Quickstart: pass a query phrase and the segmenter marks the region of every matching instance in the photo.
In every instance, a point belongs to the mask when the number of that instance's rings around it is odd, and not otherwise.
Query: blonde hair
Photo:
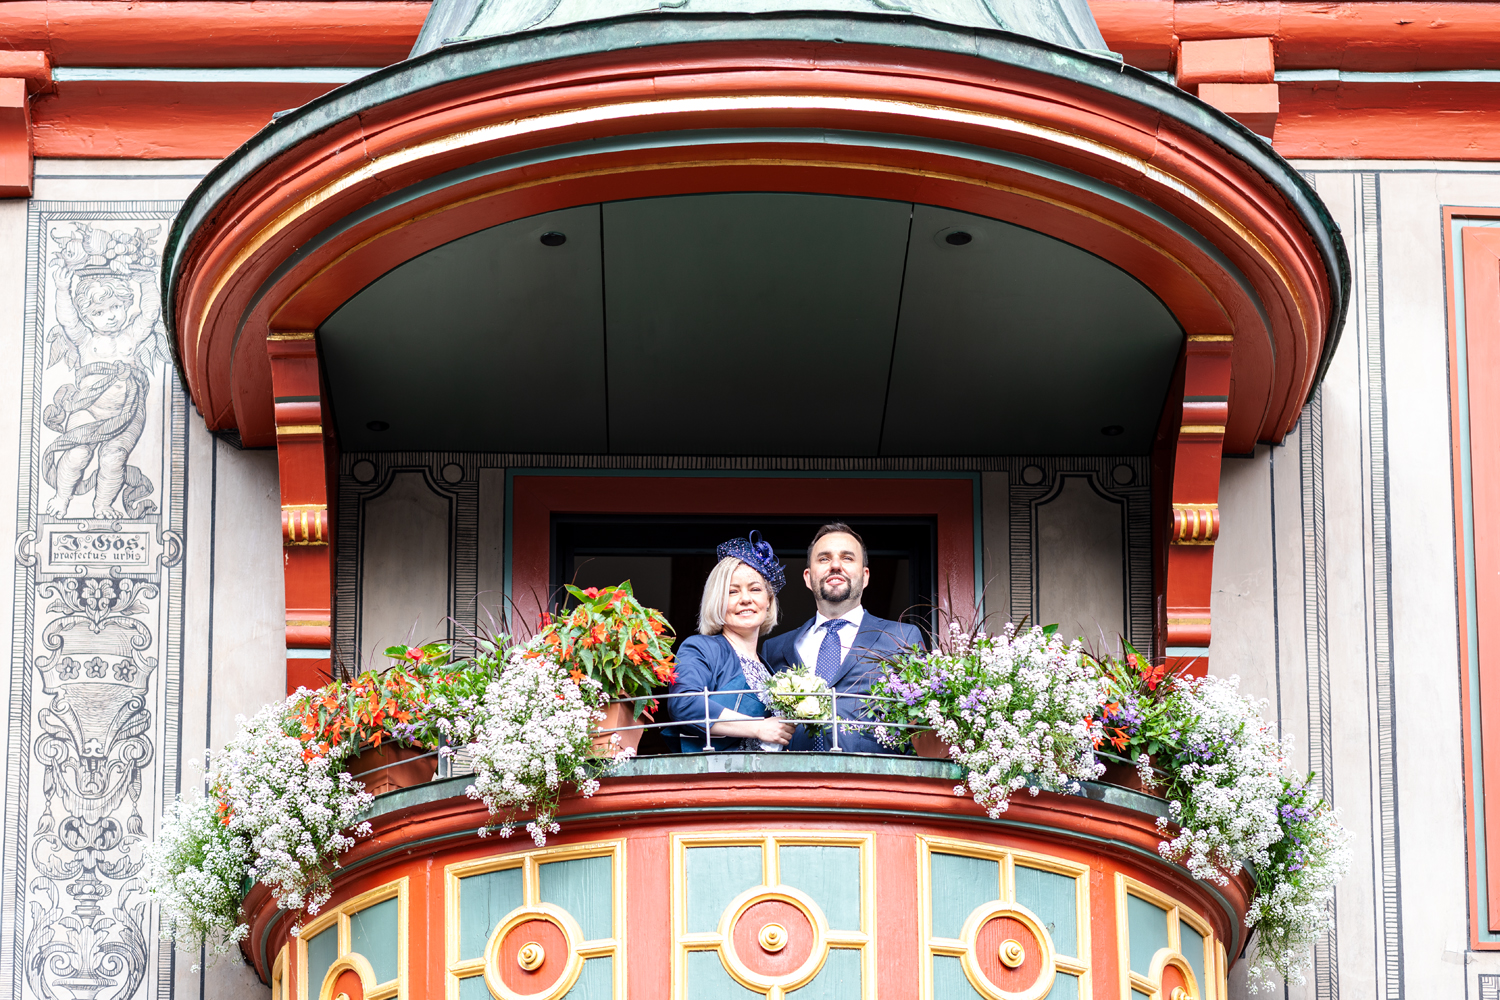
[[[749,567],[760,576],[770,598],[767,616],[760,629],[761,636],[768,634],[779,621],[779,604],[775,593],[757,570],[737,557],[727,556],[718,562],[707,578],[704,589],[698,618],[700,635],[721,635],[725,624],[725,611],[732,577],[735,570],[742,565]]]

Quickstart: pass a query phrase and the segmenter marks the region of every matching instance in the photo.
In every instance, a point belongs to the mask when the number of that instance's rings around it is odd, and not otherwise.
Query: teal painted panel
[[[1193,970],[1200,992],[1206,992],[1206,985],[1204,975],[1204,961],[1205,953],[1203,936],[1184,922],[1179,921],[1181,949]]]
[[[489,990],[482,975],[459,980],[458,1000],[494,1000],[493,995]]]
[[[685,852],[685,888],[687,903],[686,928],[688,932],[711,931],[717,930],[721,916],[731,901],[743,891],[763,884],[763,867],[762,848],[758,846],[688,848]]]
[[[565,994],[566,1000],[611,1000],[613,994],[612,965],[613,957],[605,956],[585,960],[579,977],[572,988]]]
[[[764,1000],[763,996],[744,987],[733,979],[723,965],[716,951],[694,951],[687,954],[687,988],[685,992],[687,1000]]]
[[[336,923],[307,941],[309,994],[316,996],[321,987],[328,970],[338,957],[337,927]]]
[[[860,868],[859,849],[855,847],[809,846],[785,846],[779,850],[781,883],[802,891],[812,898],[823,911],[831,930],[860,931]]]
[[[966,919],[975,908],[999,898],[1000,866],[998,861],[938,853],[932,853],[932,898],[933,932],[937,937],[958,938]]]
[[[982,996],[973,987],[964,973],[960,958],[949,956],[934,956],[933,961],[934,1000],[983,1000]]]
[[[1159,949],[1168,947],[1167,920],[1166,910],[1132,895],[1127,895],[1127,915],[1129,927],[1130,969],[1143,975],[1148,974],[1152,960]]]
[[[518,867],[462,878],[459,884],[460,913],[459,948],[461,959],[483,958],[485,946],[492,931],[504,916],[523,904],[522,870]]]
[[[1132,1000],[1150,1000],[1149,996],[1137,990],[1132,989],[1131,994]]]
[[[1078,957],[1076,880],[1070,877],[1017,864],[1014,870],[1017,902],[1034,912],[1046,928],[1058,953],[1065,956]]]
[[[1058,973],[1055,978],[1053,986],[1046,995],[1046,1000],[1080,1000],[1080,985],[1078,977],[1070,974]]]
[[[573,916],[579,923],[585,939],[589,941],[612,937],[612,859],[608,856],[547,863],[539,866],[540,896],[543,902],[558,906]]]
[[[822,968],[809,984],[788,994],[790,1000],[861,1000],[862,973],[859,951],[850,949],[831,949]]]
[[[362,955],[370,962],[377,983],[384,983],[396,979],[398,974],[398,899],[392,898],[352,914],[350,918],[350,932],[351,950]]]

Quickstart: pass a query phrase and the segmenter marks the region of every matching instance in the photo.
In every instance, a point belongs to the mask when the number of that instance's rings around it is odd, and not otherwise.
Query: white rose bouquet
[[[771,700],[771,709],[775,715],[792,721],[808,723],[831,721],[833,705],[832,692],[826,681],[806,664],[771,675],[768,680],[767,693]]]

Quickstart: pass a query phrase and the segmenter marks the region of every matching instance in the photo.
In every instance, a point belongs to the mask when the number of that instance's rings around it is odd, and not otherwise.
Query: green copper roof
[[[411,55],[421,55],[451,42],[472,40],[596,21],[623,15],[654,14],[666,19],[686,14],[774,15],[796,12],[813,13],[915,15],[931,21],[958,26],[1005,30],[1071,48],[1098,52],[1108,50],[1086,0],[655,0],[435,0]]]

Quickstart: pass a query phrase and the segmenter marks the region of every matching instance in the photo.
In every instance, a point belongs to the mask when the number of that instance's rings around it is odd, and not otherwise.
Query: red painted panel
[[[940,607],[962,614],[974,609],[973,483],[971,479],[913,478],[867,479],[844,478],[656,477],[594,475],[566,476],[516,475],[512,487],[511,595],[521,616],[533,621],[540,610],[538,599],[548,595],[550,571],[550,521],[551,513],[796,515],[839,518],[878,515],[936,516],[937,523],[937,580]]]
[[[1178,40],[1271,36],[1275,43],[1278,68],[1335,68],[1370,71],[1500,67],[1500,23],[1491,4],[1447,0],[1443,2],[1340,2],[1310,3],[1294,0],[1238,0],[1226,3],[1161,0],[1089,0],[1105,41],[1134,65],[1149,69],[1171,69]]]
[[[0,36],[9,48],[36,48],[50,52],[54,64],[81,66],[156,67],[287,66],[382,66],[406,57],[430,6],[425,2],[371,0],[246,2],[228,3],[205,0],[146,0],[127,4],[89,0],[14,0],[0,5]]]
[[[1421,85],[1373,83],[1282,84],[1274,147],[1279,154],[1293,158],[1356,158],[1490,160],[1500,159],[1500,93],[1495,86],[1424,81]],[[1492,7],[1484,5],[1489,16],[1500,25]]]
[[[1500,230],[1472,227],[1463,229],[1463,279],[1467,350],[1470,464],[1479,667],[1480,741],[1485,779],[1485,817],[1488,870],[1489,930],[1500,931],[1500,818]]]
[[[58,85],[56,93],[35,98],[32,106],[36,151],[38,157],[73,158],[141,158],[145,159],[218,158],[227,155],[271,121],[272,113],[300,106],[335,88],[329,83],[200,83],[132,81],[128,82],[69,82]]]

